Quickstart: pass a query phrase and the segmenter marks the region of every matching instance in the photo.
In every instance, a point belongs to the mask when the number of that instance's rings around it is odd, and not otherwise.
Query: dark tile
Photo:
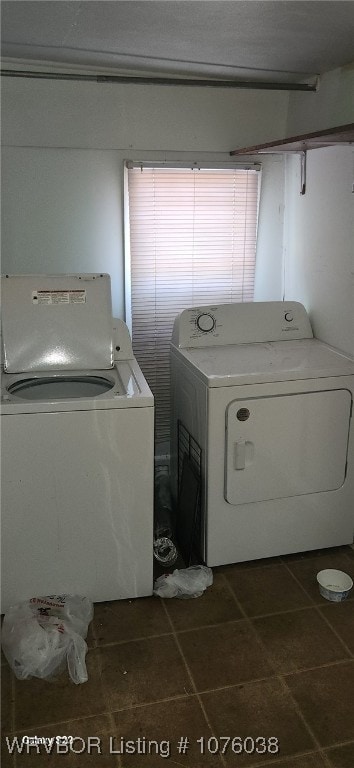
[[[141,640],[112,646],[107,646],[100,649],[102,660],[102,679],[109,702],[110,711],[122,709],[140,704],[157,701],[187,694],[191,692],[191,684],[182,658],[175,641],[172,635],[158,638]]]
[[[346,556],[350,558],[350,559],[354,559],[354,547],[352,546],[350,546],[346,551]]]
[[[305,559],[313,559],[319,557],[325,556],[330,557],[349,553],[351,551],[349,545],[343,545],[345,546],[340,546],[321,549],[305,551],[305,552],[292,553],[281,557],[281,560],[286,563],[298,561],[301,561]]]
[[[221,574],[215,574],[213,584],[206,590],[202,596],[196,599],[186,600],[166,600],[165,604],[170,617],[176,630],[190,629],[202,626],[215,624],[240,619],[242,615],[238,607],[230,589],[224,578]]]
[[[23,752],[17,758],[17,763],[25,768],[40,768],[44,766],[49,766],[59,765],[63,768],[82,768],[88,766],[103,768],[119,768],[119,757],[110,753],[110,738],[113,734],[112,722],[108,716],[99,716],[65,722],[58,725],[52,725],[33,730],[29,729],[22,733],[16,733],[19,741],[25,736],[38,736],[48,739],[55,738],[53,744],[47,743],[47,753],[45,745],[38,745],[38,747],[25,747]],[[63,740],[58,744],[56,740],[57,736],[66,737],[73,737],[73,741]]]
[[[46,725],[102,713],[106,711],[106,706],[102,691],[99,651],[94,649],[88,652],[86,659],[89,680],[85,684],[75,685],[70,679],[67,671],[63,672],[58,679],[52,682],[35,678],[20,681],[16,680],[15,687],[15,732],[29,728],[33,728]]]
[[[158,755],[155,748],[151,747],[151,754],[146,754],[139,757],[137,754],[125,755],[122,759],[125,768],[157,768],[166,764],[189,766],[193,768],[201,768],[205,766],[222,767],[220,757],[209,754],[201,755],[200,746],[197,741],[203,737],[208,740],[212,735],[196,696],[122,711],[114,715],[116,727],[115,732],[118,748],[121,739],[134,741],[135,749],[137,749],[137,739],[144,737],[148,740],[154,740],[163,745]],[[177,747],[179,741],[182,736],[189,740],[189,747],[186,754],[179,754]],[[162,750],[164,750],[165,757],[163,757]]]
[[[310,604],[309,599],[287,570],[284,565],[276,565],[262,568],[243,570],[236,569],[228,571],[225,575],[231,585],[240,604],[248,616],[254,616],[279,612],[286,610],[300,608]]]
[[[289,758],[284,761],[277,762],[274,764],[274,768],[328,768],[328,766],[319,752],[299,756],[295,758]],[[257,767],[260,768],[267,765],[267,763],[257,763]]]
[[[1,768],[15,768],[16,764],[16,758],[15,754],[10,752],[5,738],[9,738],[11,744],[12,736],[2,737],[1,746],[1,758],[0,762]]]
[[[93,620],[92,620],[89,625],[86,640],[87,645],[89,649],[95,647],[96,643],[94,636],[93,629]]]
[[[1,725],[2,733],[6,734],[12,731],[14,726],[13,721],[13,703],[14,699],[13,676],[12,672],[8,666],[3,666],[1,670]]]
[[[329,627],[319,614],[316,608],[311,608],[276,615],[253,619],[254,626],[262,642],[267,649],[272,666],[279,672],[289,672],[305,668],[314,667],[350,657]]]
[[[127,600],[96,604],[94,618],[93,627],[96,640],[99,645],[137,639],[171,632],[171,627],[160,600],[154,597]]]
[[[340,603],[328,603],[325,605],[321,606],[320,610],[324,617],[329,621],[331,625],[346,644],[351,652],[354,654],[354,600],[348,601],[347,600]]]
[[[338,747],[332,748],[325,752],[330,761],[333,768],[353,768],[354,764],[354,741],[353,743]]]
[[[267,566],[272,565],[281,564],[282,560],[280,557],[270,557],[268,558],[262,558],[254,560],[219,566],[215,569],[213,571],[221,572],[226,574],[230,570],[240,570],[252,568],[258,568]]]
[[[290,675],[286,677],[286,683],[290,688],[305,718],[321,745],[327,747],[341,742],[354,740],[354,661],[344,663]]]
[[[230,748],[225,755],[227,764],[233,766],[249,766],[281,757],[286,758],[315,748],[313,741],[297,712],[290,695],[278,679],[274,679],[234,687],[200,695],[216,737],[226,736],[239,737],[243,740],[247,737],[265,737],[266,743],[256,742],[254,754],[234,754]],[[268,742],[269,737],[274,737],[275,741]],[[261,754],[265,747],[269,752]],[[258,748],[259,754],[255,753]]]
[[[318,604],[327,604],[328,602],[320,594],[316,577],[318,572],[324,569],[337,569],[346,572],[354,581],[354,561],[350,560],[345,553],[341,553],[326,554],[320,555],[314,558],[310,558],[295,562],[289,562],[287,565],[296,578],[312,599]],[[349,595],[354,598],[354,589]]]
[[[222,625],[181,633],[178,637],[186,660],[198,691],[218,688],[250,680],[266,677],[272,674],[272,670],[267,660],[265,652],[256,637],[248,621],[244,620]]]

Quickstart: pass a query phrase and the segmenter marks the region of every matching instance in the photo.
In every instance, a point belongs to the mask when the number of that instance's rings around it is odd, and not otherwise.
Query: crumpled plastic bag
[[[154,584],[154,595],[165,598],[171,598],[176,597],[182,599],[196,598],[201,596],[208,586],[213,583],[213,577],[212,570],[206,566],[201,565],[197,565],[184,569],[175,569],[172,573],[163,575],[157,578]]]
[[[87,650],[86,638],[89,624],[93,617],[93,604],[88,598],[75,595],[62,595],[58,596],[36,597],[10,607],[4,617],[2,628],[2,647],[6,658],[17,679],[26,679],[33,676],[45,679],[50,679],[64,668],[66,661],[71,679],[76,685],[88,681],[85,659]]]

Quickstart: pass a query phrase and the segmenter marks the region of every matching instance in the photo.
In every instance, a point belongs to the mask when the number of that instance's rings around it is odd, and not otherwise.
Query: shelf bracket
[[[303,150],[305,151],[301,151],[300,155],[301,169],[301,182],[300,195],[305,195],[306,189],[306,179],[307,157],[307,150]]]

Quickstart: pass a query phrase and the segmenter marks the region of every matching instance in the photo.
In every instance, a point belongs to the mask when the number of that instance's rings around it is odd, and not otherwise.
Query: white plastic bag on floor
[[[4,616],[2,628],[2,646],[7,661],[18,679],[26,679],[32,676],[47,679],[61,671],[67,661],[68,669],[72,681],[77,684],[86,682],[88,678],[85,660],[87,645],[85,641],[89,624],[93,617],[93,604],[88,598],[79,596],[62,595],[58,596],[39,597],[11,606]]]
[[[181,570],[176,569],[170,574],[165,574],[156,579],[154,586],[154,595],[165,598],[171,598],[176,597],[182,599],[195,598],[201,596],[207,587],[213,583],[213,576],[211,568],[201,565],[197,565]]]

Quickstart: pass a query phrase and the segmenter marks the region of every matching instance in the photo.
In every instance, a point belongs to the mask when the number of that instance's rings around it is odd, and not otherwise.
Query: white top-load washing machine
[[[123,321],[112,319],[110,279],[108,275],[7,275],[2,278],[2,326],[3,372],[1,385],[2,557],[2,612],[12,604],[34,596],[68,593],[84,594],[95,602],[151,595],[153,584],[153,453],[154,407],[153,397],[133,355],[129,332]]]
[[[354,385],[354,362],[348,356],[314,338],[306,310],[300,303],[287,302],[260,302],[191,308],[182,312],[175,321],[171,346],[172,454],[176,495],[178,458],[181,465],[177,425],[181,424],[188,436],[200,449],[201,494],[200,549],[205,562],[210,566],[351,543],[354,529],[354,430],[352,416]]]

